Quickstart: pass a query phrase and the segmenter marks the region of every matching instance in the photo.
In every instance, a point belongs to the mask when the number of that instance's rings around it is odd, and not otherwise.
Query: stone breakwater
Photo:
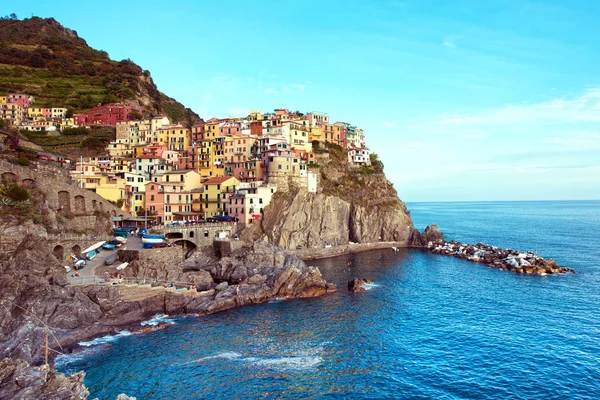
[[[440,243],[435,243],[431,241],[424,247],[429,251],[435,254],[440,254],[458,257],[464,259],[474,262],[480,262],[486,264],[487,266],[522,274],[545,276],[549,274],[556,274],[575,273],[575,270],[560,266],[552,259],[545,259],[530,252],[523,252],[510,249],[503,249],[493,246],[485,245],[481,243],[473,245],[453,241]]]

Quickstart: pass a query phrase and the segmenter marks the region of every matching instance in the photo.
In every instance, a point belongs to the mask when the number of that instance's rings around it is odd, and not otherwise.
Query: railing
[[[167,289],[179,289],[184,288],[192,284],[192,282],[188,282],[174,281],[162,279],[152,278],[125,277],[121,278],[106,278],[102,276],[89,276],[87,277],[83,277],[71,278],[71,285],[75,286],[78,285],[105,285],[114,286],[137,285],[152,285],[155,287],[161,287]],[[165,288],[165,282],[167,285]]]
[[[66,234],[63,233],[59,234],[48,234],[48,240],[62,241],[63,240],[81,240],[100,241],[104,240],[107,241],[112,240],[112,236],[103,236],[80,234]]]

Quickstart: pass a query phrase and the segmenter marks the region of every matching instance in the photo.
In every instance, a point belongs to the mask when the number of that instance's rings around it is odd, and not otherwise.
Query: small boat
[[[75,263],[74,261],[74,266],[75,270],[78,270],[84,267],[86,263],[86,260],[82,258],[80,259],[78,259]]]
[[[93,250],[86,253],[85,256],[87,260],[91,260],[96,257],[97,253],[95,250]]]
[[[111,250],[115,249],[116,245],[109,242],[110,243],[106,243],[102,245],[103,250],[104,249]]]
[[[126,238],[129,234],[128,231],[113,231],[114,236],[118,237],[122,237]]]
[[[141,228],[138,232],[138,236],[140,237],[144,237],[144,236],[148,235],[148,233],[147,229],[143,228]]]
[[[116,267],[117,268],[115,269],[120,271],[125,269],[129,264],[130,263],[126,262],[121,264]]]
[[[124,242],[122,242],[118,240],[113,240],[107,243],[114,245],[117,248],[121,247],[123,243]]]
[[[82,254],[86,254],[93,251],[95,252],[99,251],[102,247],[102,245],[106,243],[106,241],[102,241],[93,245],[82,251]]]
[[[117,254],[116,252],[112,254],[111,254],[105,258],[104,263],[107,266],[111,265],[115,263],[117,259]]]
[[[117,237],[119,236],[115,237],[115,241],[116,240],[122,243],[123,244],[125,244],[127,241],[128,240],[124,237]]]
[[[162,235],[154,234],[147,234],[142,237],[142,242],[145,244],[150,244],[163,243],[165,239],[166,238]]]

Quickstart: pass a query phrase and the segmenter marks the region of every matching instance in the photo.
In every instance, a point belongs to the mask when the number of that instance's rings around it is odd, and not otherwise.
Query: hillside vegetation
[[[80,38],[75,31],[66,28],[52,18],[46,19],[34,17],[22,20],[8,18],[0,20],[0,93],[19,92],[33,95],[36,99],[35,106],[63,106],[71,108],[75,112],[84,111],[100,103],[110,103],[126,100],[144,107],[148,115],[167,115],[173,121],[190,125],[200,120],[198,115],[178,102],[159,91],[153,81],[149,71],[145,70],[130,60],[115,61],[110,59],[107,52],[89,47],[84,39]]]

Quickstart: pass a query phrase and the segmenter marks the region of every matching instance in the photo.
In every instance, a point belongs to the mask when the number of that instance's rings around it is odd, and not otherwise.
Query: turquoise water
[[[206,317],[176,317],[174,326],[144,335],[122,334],[89,343],[84,352],[59,360],[57,366],[66,373],[83,369],[93,398],[113,399],[121,392],[143,399],[232,398],[495,398],[499,399],[600,398],[600,202],[507,202],[499,203],[417,203],[408,205],[418,228],[436,222],[449,239],[486,243],[521,249],[536,250],[541,256],[554,258],[562,265],[575,268],[579,274],[543,277],[522,276],[449,257],[428,254],[418,250],[378,251],[311,262],[341,289],[337,293],[316,299],[283,301],[244,308]],[[345,291],[345,281],[355,276],[373,279],[374,284],[367,292],[351,295]]]

